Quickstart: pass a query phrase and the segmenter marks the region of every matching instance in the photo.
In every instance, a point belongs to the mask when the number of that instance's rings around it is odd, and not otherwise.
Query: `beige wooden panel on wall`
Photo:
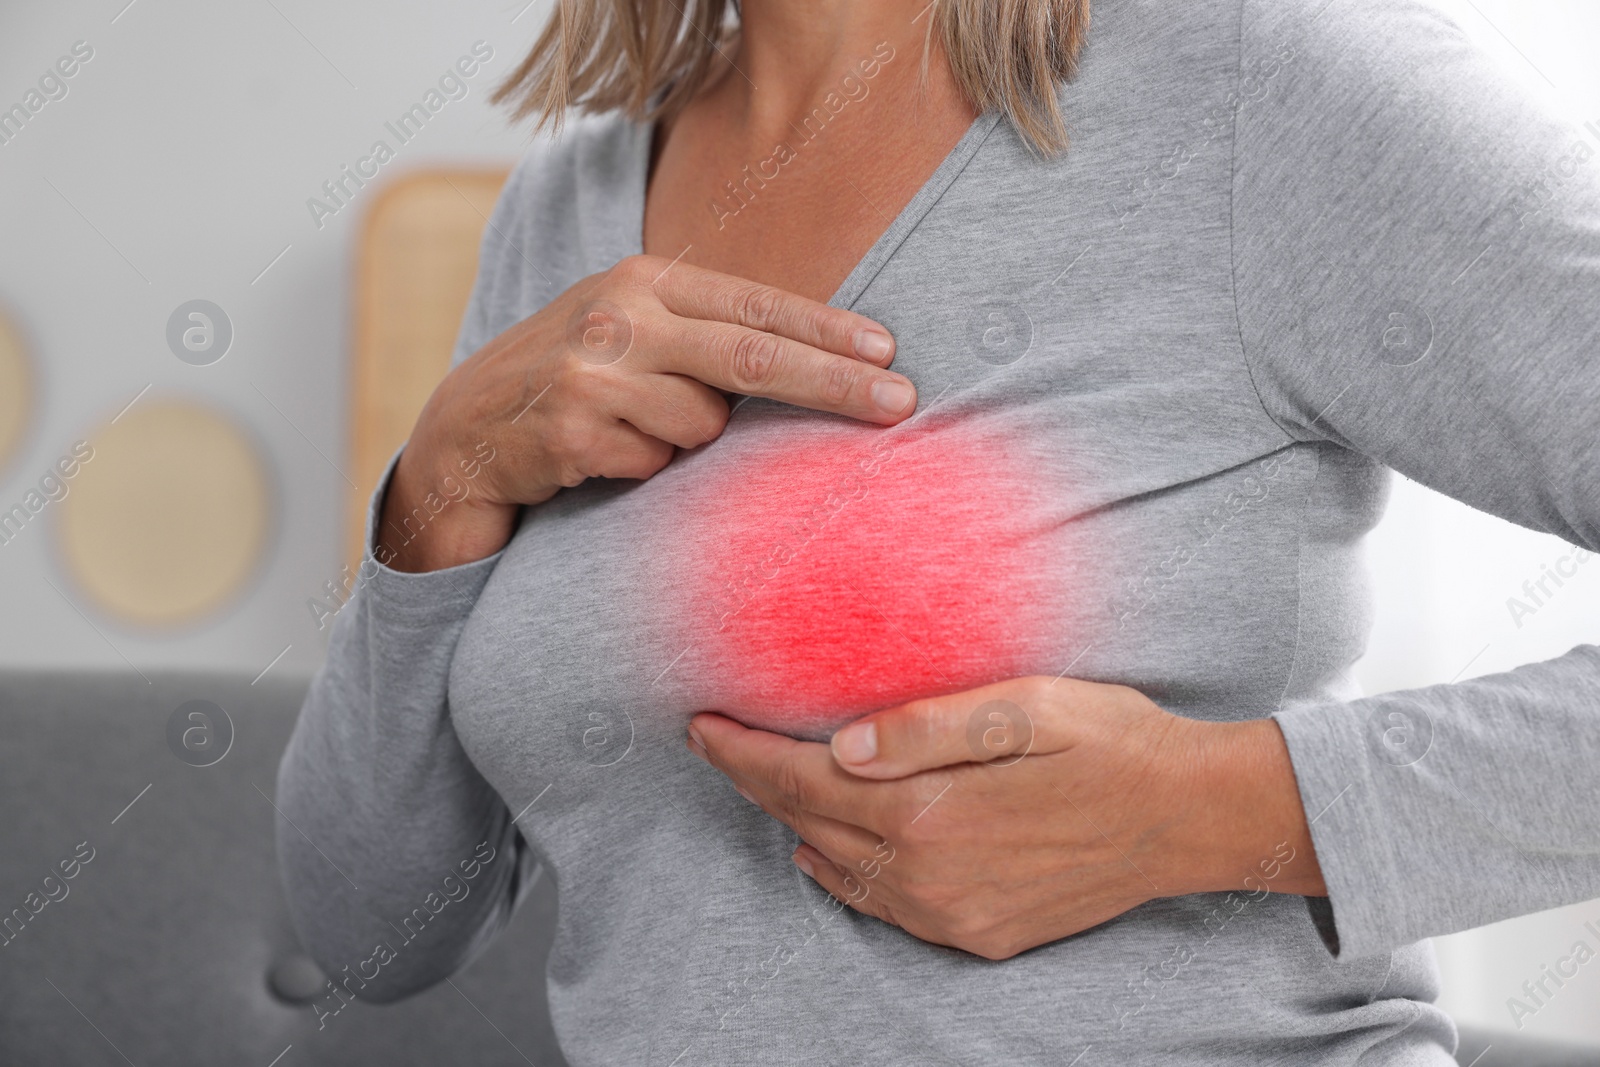
[[[198,401],[157,397],[139,403],[87,435],[87,448],[73,450],[75,472],[59,505],[57,532],[62,561],[74,584],[100,612],[132,628],[148,630],[196,624],[237,598],[259,570],[271,534],[275,492],[265,455],[249,432],[229,414]]]
[[[19,331],[6,317],[4,309],[0,307],[0,472],[4,471],[8,461],[21,444],[33,401],[32,390],[32,368]]]
[[[353,574],[361,558],[366,506],[390,456],[406,440],[425,401],[447,371],[454,342],[475,278],[479,245],[489,215],[509,170],[421,171],[404,176],[383,190],[364,221],[356,255],[351,405],[353,476],[359,485],[349,495],[346,519],[346,556]]]

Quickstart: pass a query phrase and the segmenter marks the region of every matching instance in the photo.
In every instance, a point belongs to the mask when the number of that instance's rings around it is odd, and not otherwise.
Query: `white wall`
[[[135,0],[54,0],[47,4],[0,0],[0,108],[14,103],[75,41],[87,40],[95,55],[70,81],[67,97],[47,104],[12,142],[0,146],[0,300],[32,342],[41,394],[26,445],[0,469],[0,509],[14,504],[56,458],[142,391],[198,397],[228,412],[264,445],[278,486],[275,530],[265,567],[234,605],[200,625],[153,637],[90,612],[93,628],[46,580],[69,590],[47,528],[36,521],[0,553],[0,666],[197,667],[257,672],[292,645],[273,671],[310,671],[326,646],[305,604],[342,566],[343,479],[318,452],[344,464],[349,265],[362,197],[317,229],[305,203],[343,164],[352,163],[477,40],[492,46],[494,59],[381,171],[385,177],[438,161],[504,163],[518,158],[527,139],[485,103],[487,88],[525,53],[546,15],[546,0],[484,0],[316,3],[311,0]],[[225,309],[236,329],[232,350],[213,366],[193,367],[176,360],[165,344],[166,319],[176,306],[197,297]]]
[[[47,536],[23,536],[0,551],[0,666],[195,667],[258,672],[289,645],[274,671],[309,671],[325,647],[304,605],[339,568],[343,481],[322,454],[343,463],[348,263],[361,201],[317,230],[304,203],[342,165],[363,154],[386,121],[412,103],[476,40],[489,42],[495,56],[466,99],[449,105],[385,172],[446,160],[507,162],[525,141],[484,104],[485,87],[525,50],[545,16],[545,0],[455,0],[449,3],[151,0],[57,0],[47,5],[0,2],[0,105],[10,105],[73,41],[88,40],[96,54],[17,139],[0,150],[0,299],[19,319],[38,357],[41,395],[27,445],[0,470],[0,500],[7,506],[74,441],[145,388],[204,397],[236,415],[266,447],[280,487],[277,535],[264,571],[235,607],[203,625],[156,639],[98,617],[92,626],[44,580],[60,573]],[[1505,602],[1565,550],[1555,540],[1516,529],[1404,484],[1371,548],[1381,603],[1372,652],[1359,669],[1368,690],[1401,688],[1490,673],[1600,636],[1600,563],[1592,564],[1519,628]],[[1459,19],[1490,50],[1579,125],[1600,115],[1600,8],[1580,0],[1458,0]],[[1600,922],[1600,902],[1440,940],[1448,1006],[1462,1018],[1508,1027],[1505,999],[1571,947],[1585,918]],[[234,349],[213,367],[190,368],[167,352],[163,327],[174,306],[200,296],[222,305],[236,326]],[[1528,1031],[1600,1038],[1600,967],[1597,961],[1528,1022]]]

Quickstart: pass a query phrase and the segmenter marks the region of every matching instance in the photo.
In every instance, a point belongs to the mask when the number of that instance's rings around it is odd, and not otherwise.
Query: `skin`
[[[742,39],[714,82],[673,121],[657,128],[642,238],[644,253],[579,283],[451,371],[425,406],[391,481],[379,530],[394,531],[485,441],[495,449],[465,498],[434,515],[421,536],[381,540],[375,554],[398,571],[432,571],[487,557],[510,541],[519,512],[591,477],[649,479],[677,453],[716,440],[729,418],[729,394],[757,395],[888,426],[910,417],[917,403],[910,382],[891,371],[893,338],[874,321],[823,304],[967,130],[975,113],[956,91],[946,58],[933,47],[922,79],[925,0],[744,0]],[[800,742],[706,713],[690,723],[688,746],[728,775],[739,790],[802,837],[793,862],[836,897],[917,937],[998,960],[1086,929],[1158,897],[1227,890],[1326,894],[1283,736],[1272,720],[1206,724],[1169,714],[1132,689],[1070,679],[1025,678],[881,711],[838,732],[830,746]],[[720,220],[706,207],[726,182],[794,136],[794,126],[885,40],[896,50],[869,84],[736,218]],[[1026,728],[980,730],[984,745],[969,747],[969,721],[981,704],[1010,700]]]
[[[744,5],[742,43],[710,88],[657,138],[657,157],[644,221],[646,250],[765,283],[825,302],[965,133],[977,114],[958,91],[941,51],[931,53],[926,86],[921,86],[921,61],[927,18],[912,22],[927,2],[829,3],[759,0]],[[795,155],[766,186],[755,185],[743,210],[720,221],[707,204],[746,168],[771,157],[779,142],[793,146]],[[853,75],[867,94],[846,104],[811,143],[796,129],[802,118]],[[885,42],[894,53],[870,78],[860,78],[859,67]]]

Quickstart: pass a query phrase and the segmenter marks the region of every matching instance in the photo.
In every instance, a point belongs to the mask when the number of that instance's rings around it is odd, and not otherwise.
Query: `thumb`
[[[871,714],[838,730],[832,737],[830,747],[837,764],[854,776],[876,779],[892,779],[962,763],[1011,763],[1039,749],[1039,722],[1024,706],[1036,702],[1027,699],[1018,682],[1008,682],[956,694],[919,700]]]

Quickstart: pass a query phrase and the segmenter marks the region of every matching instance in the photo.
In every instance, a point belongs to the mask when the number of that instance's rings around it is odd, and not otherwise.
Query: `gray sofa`
[[[6,1067],[239,1064],[274,1067],[440,1064],[562,1066],[544,1005],[543,969],[556,905],[554,887],[541,878],[504,937],[454,980],[392,1007],[353,1004],[319,1025],[307,999],[320,991],[321,977],[297,947],[275,869],[273,788],[276,766],[304,693],[305,681],[203,676],[69,675],[38,673],[0,676],[0,916],[9,917],[0,928],[0,1063]],[[1497,1035],[1464,1034],[1459,1062],[1484,1067],[1600,1067],[1600,1052],[1541,1045]],[[191,700],[223,708],[233,729],[179,712]]]
[[[543,968],[555,909],[554,887],[540,879],[504,937],[451,983],[389,1008],[354,1003],[319,1026],[307,999],[321,984],[291,927],[275,867],[273,793],[276,768],[306,688],[303,681],[165,676],[12,674],[0,681],[0,911],[48,901],[23,925],[13,918],[0,945],[0,1063],[8,1067],[239,1064],[280,1067],[436,1064],[520,1067],[562,1065],[543,1007]],[[167,743],[173,709],[195,699],[223,707],[234,727],[231,747],[210,767],[185,763]],[[84,841],[94,851],[88,863],[74,863]]]

